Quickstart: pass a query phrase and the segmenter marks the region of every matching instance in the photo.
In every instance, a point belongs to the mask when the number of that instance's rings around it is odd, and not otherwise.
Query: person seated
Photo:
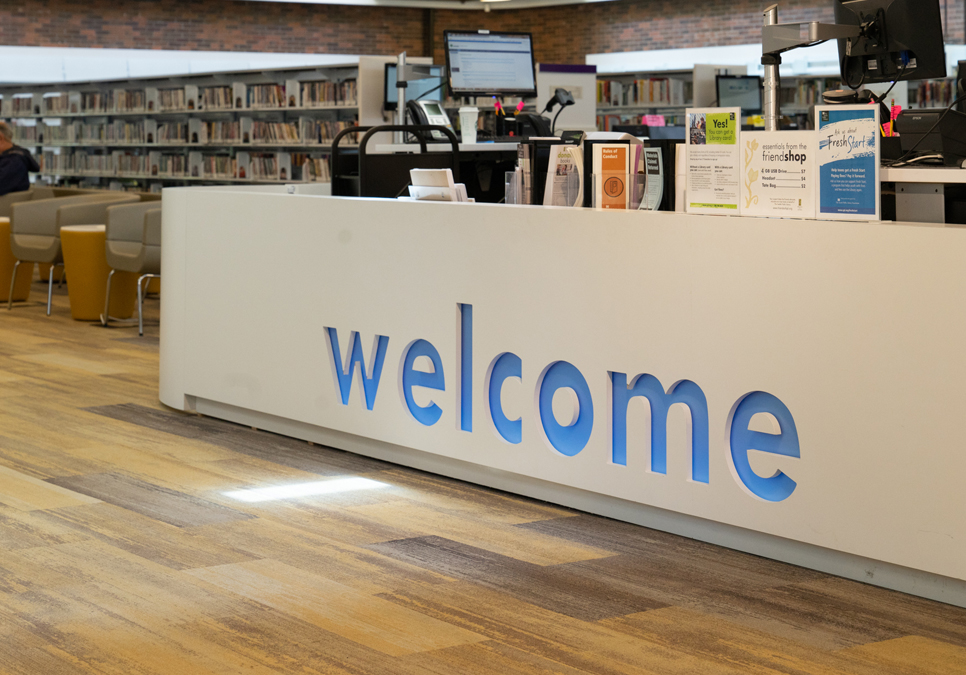
[[[29,172],[36,172],[40,170],[40,166],[30,152],[12,142],[12,129],[8,123],[0,121],[0,196],[13,192],[27,191],[30,187]]]

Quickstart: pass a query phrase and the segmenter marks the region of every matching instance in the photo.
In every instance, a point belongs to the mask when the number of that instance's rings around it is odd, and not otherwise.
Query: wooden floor
[[[70,320],[65,289],[57,292],[53,317],[43,316],[44,284],[37,282],[33,302],[0,311],[0,673],[234,674],[238,673],[563,674],[850,673],[869,675],[966,672],[966,610],[960,609],[431,475],[227,423],[166,410],[157,402],[157,299],[148,300],[149,327],[143,339],[130,326],[109,329]],[[367,477],[389,487],[246,504],[223,494],[228,491],[351,477]]]

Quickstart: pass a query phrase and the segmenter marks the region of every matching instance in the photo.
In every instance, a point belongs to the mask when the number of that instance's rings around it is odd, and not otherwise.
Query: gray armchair
[[[113,204],[139,202],[139,196],[120,192],[101,191],[96,193],[49,199],[23,201],[12,204],[11,229],[11,250],[16,259],[8,299],[8,310],[12,309],[14,284],[18,267],[22,262],[51,264],[46,315],[50,316],[54,272],[55,268],[64,265],[60,237],[60,228],[67,225],[99,223],[105,223],[107,207]]]
[[[0,217],[11,217],[13,204],[28,201],[32,201],[100,192],[96,190],[76,188],[60,188],[40,185],[32,187],[28,190],[24,191],[9,193],[0,197]]]
[[[113,319],[109,314],[112,277],[116,271],[127,272],[138,275],[137,286],[137,303],[139,335],[143,335],[143,306],[144,290],[151,279],[160,276],[161,250],[161,204],[155,200],[136,204],[115,205],[107,208],[106,251],[107,262],[111,270],[108,276],[104,312],[101,316],[101,322],[105,327]]]

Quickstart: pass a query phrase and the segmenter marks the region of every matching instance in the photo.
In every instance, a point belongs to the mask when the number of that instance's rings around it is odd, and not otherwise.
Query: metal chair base
[[[64,262],[51,264],[49,273],[48,296],[46,310],[46,315],[50,317],[52,305],[52,296],[54,271],[58,267],[64,267]],[[22,261],[16,260],[14,265],[8,298],[8,311],[12,310],[14,293],[17,274],[20,265]],[[62,272],[58,289],[63,282],[64,273]]]
[[[143,283],[146,279],[149,284],[151,279],[160,277],[160,275],[154,274],[142,274],[137,281],[137,308],[138,314],[137,321],[139,332],[139,336],[143,336],[143,302],[146,291],[147,283]],[[127,324],[133,324],[135,319],[119,319],[109,316],[109,309],[112,277],[116,271],[112,269],[108,275],[105,302],[104,312],[100,315],[100,319],[103,326],[107,327],[109,322],[113,321],[118,323]]]

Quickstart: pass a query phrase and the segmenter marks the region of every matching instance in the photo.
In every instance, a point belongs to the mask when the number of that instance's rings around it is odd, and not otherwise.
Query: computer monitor
[[[514,33],[481,31],[475,32],[444,31],[444,49],[446,57],[447,78],[452,97],[486,95],[536,97],[535,68],[531,34],[527,33]]]
[[[434,66],[429,67],[432,77],[408,82],[406,93],[406,100],[430,100],[439,101],[443,99],[443,66]],[[396,76],[397,70],[397,64],[388,62],[385,66],[384,111],[396,111],[398,102],[398,89]]]
[[[835,24],[862,26],[864,32],[860,37],[838,39],[841,78],[846,86],[856,89],[865,84],[894,81],[898,79],[906,80],[946,78],[946,68],[942,24],[939,0],[833,0]]]
[[[762,78],[758,76],[736,75],[720,75],[716,76],[716,86],[718,107],[740,107],[743,115],[758,114],[762,113]]]

